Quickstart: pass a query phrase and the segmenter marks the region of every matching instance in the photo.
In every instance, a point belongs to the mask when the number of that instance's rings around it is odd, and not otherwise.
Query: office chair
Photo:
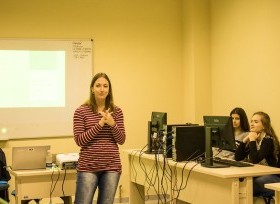
[[[5,201],[9,202],[9,195],[8,190],[9,186],[8,182],[11,178],[9,173],[6,168],[6,159],[4,151],[0,148],[0,198],[4,199]]]
[[[262,197],[265,203],[266,204],[271,204],[271,202],[274,198],[274,193],[266,192],[262,193],[259,193],[254,195],[254,197]]]
[[[6,201],[9,202],[9,195],[8,190],[9,186],[8,182],[4,181],[0,181],[0,198],[1,198]]]

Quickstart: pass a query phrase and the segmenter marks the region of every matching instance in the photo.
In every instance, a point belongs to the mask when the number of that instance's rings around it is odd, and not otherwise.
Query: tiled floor
[[[146,198],[145,204],[163,204],[163,201],[158,201],[158,200],[157,196],[153,195],[150,195],[149,198]],[[53,198],[51,202],[50,201],[49,199],[42,199],[40,202],[40,204],[63,204],[63,201],[59,198]],[[114,204],[129,204],[129,198],[127,197],[125,198],[120,199],[122,200],[117,199],[115,200]],[[29,204],[37,204],[33,201],[30,201]],[[94,201],[93,204],[96,204],[96,201]]]
[[[154,198],[153,196],[153,198],[148,199],[150,200],[145,201],[145,204],[163,204],[163,202],[162,201],[158,201],[155,196]],[[115,200],[117,201],[113,203],[115,204],[129,204],[129,202],[128,198],[123,198],[121,201],[117,200]],[[255,198],[254,196],[253,203],[256,204],[264,204],[264,200],[261,198]],[[52,203],[53,204],[63,204],[63,202],[59,199],[54,199]],[[45,199],[47,200],[43,200],[39,203],[42,204],[50,204],[49,200]],[[28,204],[36,204],[34,203],[36,202],[32,201]],[[276,203],[273,201],[275,200],[271,201],[271,204],[272,204]],[[93,202],[93,204],[96,204],[96,202]]]

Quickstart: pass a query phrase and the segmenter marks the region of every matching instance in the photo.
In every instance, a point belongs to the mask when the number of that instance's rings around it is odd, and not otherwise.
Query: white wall
[[[7,1],[1,1],[0,14],[1,24],[0,37],[5,38],[65,38],[69,39],[80,38],[94,38],[94,72],[106,72],[111,79],[113,87],[115,103],[123,109],[127,134],[127,141],[120,149],[135,148],[142,148],[147,142],[147,121],[151,118],[151,111],[167,111],[169,123],[185,122],[183,110],[184,104],[182,99],[184,91],[183,83],[182,50],[182,0],[176,0],[71,0],[50,0],[45,2],[33,0],[24,1],[16,0],[11,2]],[[79,151],[71,136],[68,138],[28,140],[1,142],[0,145],[7,154],[8,163],[11,163],[11,147],[30,144],[51,144],[53,153]],[[126,156],[122,154],[123,162],[123,175],[120,183],[123,187],[123,196],[128,196],[128,166]],[[11,180],[11,190],[15,188]]]
[[[210,55],[210,19],[209,0],[185,0],[183,3],[183,56],[184,78],[183,87],[184,85],[184,116],[187,121],[203,124],[203,115],[211,114],[212,104],[212,91],[210,63],[211,62]]]
[[[211,61],[213,113],[220,114],[224,114],[229,113],[232,108],[236,106],[240,106],[246,109],[249,119],[254,112],[261,110],[267,112],[270,116],[274,127],[279,137],[280,135],[280,107],[279,105],[280,97],[278,89],[280,86],[279,74],[280,76],[280,42],[279,38],[280,32],[280,1],[274,0],[226,0],[211,0]]]
[[[135,148],[141,148],[146,144],[147,126],[151,111],[168,111],[168,123],[194,122],[201,123],[203,115],[208,114],[228,115],[231,109],[237,106],[244,107],[249,116],[255,111],[262,110],[269,113],[277,134],[280,122],[278,89],[279,85],[279,53],[280,16],[279,12],[280,4],[279,0],[142,0],[85,0],[61,1],[51,0],[44,3],[33,0],[26,1],[16,0],[12,2],[1,2],[0,13],[1,24],[0,37],[17,38],[94,38],[94,73],[101,71],[108,73],[112,80],[115,99],[116,104],[122,107],[124,111],[127,134],[127,141],[120,149]],[[1,142],[1,146],[8,155],[8,162],[11,162],[11,147],[20,145],[33,144],[51,144],[53,148],[53,153],[78,151],[71,135],[69,138],[26,140]],[[122,154],[124,172],[120,183],[123,187],[123,196],[128,196],[128,173],[126,155]]]

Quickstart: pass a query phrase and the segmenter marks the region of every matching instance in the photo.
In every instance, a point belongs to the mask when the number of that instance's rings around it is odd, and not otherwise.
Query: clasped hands
[[[258,132],[249,132],[249,134],[243,139],[243,143],[247,143],[251,141],[256,141],[258,138],[259,137],[261,136],[261,132],[257,133]]]
[[[107,124],[112,127],[115,125],[115,121],[113,117],[112,118],[112,113],[114,112],[110,112],[110,108],[106,110],[99,113],[102,115],[101,121],[100,119],[99,123],[102,127],[103,126],[106,124]]]

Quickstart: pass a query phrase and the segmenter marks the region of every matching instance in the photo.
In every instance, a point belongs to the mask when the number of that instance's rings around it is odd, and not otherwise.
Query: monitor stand
[[[230,165],[225,164],[215,163],[213,160],[212,143],[212,132],[211,127],[205,127],[205,161],[201,163],[201,166],[209,168],[221,168],[230,167]]]

